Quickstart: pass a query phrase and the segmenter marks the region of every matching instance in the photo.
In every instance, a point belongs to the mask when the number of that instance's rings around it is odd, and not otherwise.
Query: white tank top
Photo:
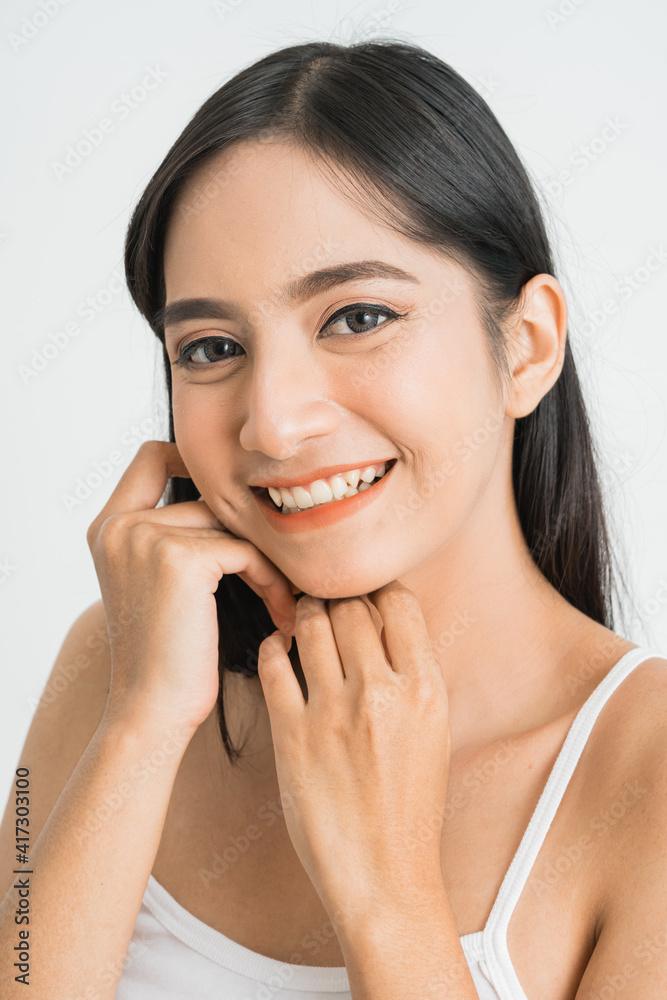
[[[312,1000],[352,1000],[346,968],[308,965],[308,944],[297,964],[282,962],[247,949],[196,918],[182,906],[150,875],[114,1000]],[[663,656],[659,651],[640,645],[623,656],[596,687],[576,715],[514,857],[506,873],[484,929],[459,938],[481,1000],[527,1000],[512,963],[507,946],[507,930],[510,918],[599,712],[620,683],[644,660]],[[317,950],[317,942],[313,937],[310,949]]]

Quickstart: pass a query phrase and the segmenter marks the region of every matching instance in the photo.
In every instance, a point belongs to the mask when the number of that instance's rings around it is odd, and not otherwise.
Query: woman
[[[613,632],[611,552],[589,427],[567,332],[567,308],[533,190],[511,144],[485,102],[452,69],[416,45],[377,41],[348,46],[309,42],[275,52],[235,76],[202,106],[158,167],[130,220],[125,269],[132,298],[162,343],[171,414],[170,441],[144,444],[87,533],[103,597],[77,621],[58,660],[62,670],[102,620],[109,644],[48,713],[38,711],[19,764],[47,768],[50,739],[66,740],[70,760],[31,855],[35,947],[32,973],[41,995],[127,1000],[178,997],[522,998],[550,1000],[618,995],[627,982],[641,998],[659,997],[667,975],[662,908],[667,870],[664,847],[666,658]],[[0,929],[5,956],[17,942],[10,888]],[[2,996],[23,995],[5,962]]]

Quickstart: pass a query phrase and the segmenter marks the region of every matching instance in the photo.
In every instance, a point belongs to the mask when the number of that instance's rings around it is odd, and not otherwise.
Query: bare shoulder
[[[109,688],[110,661],[107,625],[103,602],[99,600],[84,610],[70,627],[58,653],[48,679],[43,689],[20,754],[17,747],[16,767],[28,767],[30,772],[30,842],[33,846],[59,796],[103,717]],[[11,880],[12,850],[15,835],[13,801],[10,794],[0,828],[0,874],[3,880]]]
[[[591,831],[602,850],[600,857],[605,867],[601,905],[601,918],[612,911],[620,888],[630,876],[630,858],[635,857],[646,836],[650,836],[656,810],[667,804],[667,658],[651,657],[638,664],[609,697],[602,709],[591,740],[590,768],[587,778],[591,806],[595,808],[595,822],[591,824]]]
[[[597,814],[596,840],[605,842],[605,850],[598,856],[604,867],[595,946],[575,999],[590,995],[615,977],[617,985],[630,986],[632,994],[650,1000],[664,996],[664,984],[667,980],[667,929],[664,903],[667,890],[667,658],[657,656],[641,662],[612,694],[601,715],[600,748],[596,767],[605,805]]]
[[[104,711],[108,694],[111,669],[109,640],[104,606],[101,598],[84,610],[74,622],[67,633],[58,653],[48,679],[44,687],[27,738],[26,747],[32,735],[49,737],[49,745],[40,749],[47,750],[49,758],[56,752],[67,755],[77,748],[82,738],[86,738],[85,746],[97,727]]]
[[[663,736],[667,728],[667,657],[654,656],[646,659],[635,666],[610,696],[601,713],[600,724],[606,750],[612,757],[605,762],[609,764],[615,762],[620,766],[635,767],[646,764],[645,754],[658,753],[662,745],[656,735],[662,728]]]

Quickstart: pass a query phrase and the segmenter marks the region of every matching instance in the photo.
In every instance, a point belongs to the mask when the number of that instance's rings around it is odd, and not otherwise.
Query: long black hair
[[[175,441],[171,397],[171,370],[161,318],[165,300],[163,249],[169,218],[187,179],[207,161],[239,141],[277,138],[292,142],[349,184],[354,196],[396,231],[421,245],[435,247],[476,275],[481,293],[479,307],[496,384],[503,385],[510,376],[508,343],[502,322],[520,302],[523,284],[539,273],[555,274],[551,251],[538,201],[517,152],[486,102],[453,68],[414,43],[384,38],[345,45],[324,41],[296,44],[271,53],[235,75],[207,99],[181,133],[150,180],[130,219],[125,246],[125,273],[131,297],[162,344],[169,403],[169,440]],[[516,505],[525,540],[540,571],[563,597],[592,620],[613,629],[613,587],[612,554],[592,435],[568,335],[560,377],[530,414],[515,420],[512,473]],[[258,645],[275,627],[263,602],[237,575],[222,577],[216,595],[220,640],[218,716],[224,747],[233,764],[244,750],[231,744],[224,716],[223,689],[226,669],[256,675]],[[164,499],[169,504],[198,498],[199,492],[190,479],[171,479]],[[289,655],[293,665],[300,667],[295,641]]]

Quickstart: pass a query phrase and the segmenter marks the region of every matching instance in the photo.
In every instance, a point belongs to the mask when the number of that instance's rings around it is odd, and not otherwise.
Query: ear
[[[522,417],[532,412],[558,379],[563,365],[566,344],[568,313],[566,299],[561,285],[552,275],[540,274],[530,279],[523,287],[523,305],[515,319],[516,325],[511,333],[513,368],[506,407],[507,415],[515,418]]]

